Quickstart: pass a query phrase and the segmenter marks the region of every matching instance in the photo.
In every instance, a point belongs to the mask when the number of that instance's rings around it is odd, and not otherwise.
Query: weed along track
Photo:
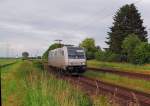
[[[150,75],[148,74],[136,73],[132,72],[128,72],[111,69],[99,68],[88,67],[87,69],[91,71],[95,71],[100,72],[109,73],[116,74],[122,76],[126,76],[130,78],[143,79],[149,81],[150,81]]]
[[[96,91],[96,89],[101,91],[98,92],[100,93],[104,91],[108,93],[108,92],[112,94],[115,97],[123,98],[122,99],[125,103],[125,100],[127,104],[125,105],[132,103],[137,104],[135,103],[140,104],[142,105],[140,106],[149,106],[150,104],[150,94],[145,93],[134,90],[119,86],[104,82],[99,80],[94,80],[96,79],[88,78],[83,76],[79,78],[78,78],[80,82],[86,83],[87,85],[91,87],[92,86]]]
[[[104,95],[108,95],[110,96],[112,100],[110,101],[114,102],[112,101],[118,102],[116,103],[124,106],[132,105],[130,106],[135,105],[146,106],[150,106],[150,94],[145,93],[123,87],[115,85],[98,80],[92,79],[93,78],[88,78],[83,76],[75,77],[70,77],[66,76],[68,77],[64,77],[62,78],[66,80],[70,80],[70,81],[75,83],[81,86],[82,86],[82,87],[89,95],[93,95],[96,94],[96,95],[100,94]]]
[[[85,92],[90,96],[95,95],[103,95],[108,96],[110,104],[112,103],[113,104],[115,103],[120,105],[121,106],[150,106],[150,94],[148,93],[143,92],[128,88],[116,85],[99,80],[96,80],[96,79],[83,76],[73,76],[57,75],[59,76],[58,78],[69,81],[72,84],[76,86],[76,85],[80,87]],[[54,70],[46,68],[49,70],[53,72],[53,71]],[[56,75],[58,74],[56,73],[55,73]]]

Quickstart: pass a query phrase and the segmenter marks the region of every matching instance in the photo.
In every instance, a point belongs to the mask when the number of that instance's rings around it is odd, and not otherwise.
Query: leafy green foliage
[[[123,50],[123,54],[124,52],[127,56],[127,58],[128,62],[136,64],[139,64],[150,63],[150,44],[149,44],[146,42],[141,42],[139,38],[135,35],[131,34],[133,35],[130,35],[126,38],[125,39],[123,42],[122,46]]]
[[[142,42],[140,45],[136,46],[135,50],[134,48],[134,61],[133,62],[137,64],[139,64],[150,63],[150,44],[146,43],[147,42]]]
[[[51,45],[50,46],[44,53],[42,57],[42,58],[47,60],[48,59],[48,55],[49,51],[54,49],[59,48],[63,46],[62,44],[55,43]]]
[[[95,59],[97,60],[104,61],[105,59],[105,52],[103,51],[97,51],[95,54]]]
[[[85,48],[86,50],[90,51],[94,51],[96,47],[95,46],[95,40],[92,38],[85,38],[87,39],[83,40],[81,44],[80,45],[80,46]]]
[[[80,47],[81,47],[85,48],[86,52],[87,59],[94,59],[95,56],[94,55],[97,50],[96,46],[95,45],[95,40],[92,38],[87,38],[80,43]]]
[[[112,52],[106,51],[99,51],[95,53],[95,59],[101,61],[106,61],[110,62],[115,61],[119,61],[119,55]]]
[[[127,55],[127,61],[132,63],[136,60],[134,60],[134,54],[135,56],[134,51],[135,47],[139,45],[141,42],[139,38],[134,34],[132,34],[130,35],[124,39],[122,46],[123,50],[123,53]]]
[[[141,18],[140,12],[139,14],[138,11],[134,5],[134,4],[127,5],[129,4],[127,4],[120,8],[116,14],[113,19],[114,19],[113,26],[109,29],[112,31],[108,32],[109,37],[107,39],[109,40],[106,42],[109,46],[109,50],[119,54],[121,54],[122,50],[121,46],[124,39],[125,38],[130,34],[134,33],[140,40],[145,42],[146,40],[147,42],[147,31],[145,31],[145,27],[143,25],[143,20]]]

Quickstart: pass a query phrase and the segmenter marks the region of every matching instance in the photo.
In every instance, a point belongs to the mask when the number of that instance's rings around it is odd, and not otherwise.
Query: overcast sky
[[[107,33],[113,22],[112,18],[117,10],[122,6],[126,4],[135,3],[141,15],[144,20],[144,26],[146,26],[148,31],[150,28],[150,0],[0,0],[0,56],[20,56],[22,51],[28,51],[31,56],[41,55],[48,47],[50,44],[54,43],[54,40],[59,39],[63,40],[63,43],[69,44],[73,44],[78,45],[83,39],[87,37],[91,37],[95,39],[97,45],[98,45],[102,48],[107,47],[104,41],[106,41]],[[150,29],[149,31],[148,36],[150,42]]]

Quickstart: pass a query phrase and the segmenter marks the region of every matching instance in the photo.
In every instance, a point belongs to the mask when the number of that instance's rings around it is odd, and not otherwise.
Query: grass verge
[[[75,87],[70,86],[69,82],[63,80],[59,80],[49,73],[45,71],[43,71],[43,67],[39,62],[33,61],[35,62],[24,61],[20,61],[12,65],[5,67],[4,66],[1,70],[1,79],[2,99],[2,105],[5,106],[91,106],[92,104],[89,98],[79,89]],[[106,103],[107,99],[101,98],[98,102],[96,98],[92,105],[97,106],[111,106]],[[99,105],[94,105],[97,104]]]
[[[10,64],[16,62],[18,60],[16,59],[0,59],[0,66],[2,66],[6,64]]]
[[[98,79],[103,80],[103,81],[118,85],[125,87],[134,89],[145,92],[150,93],[150,83],[149,81],[134,79],[126,77],[123,77],[118,75],[107,73],[96,72],[90,71],[88,71],[84,73],[85,76]]]
[[[127,63],[122,63],[108,62],[104,62],[93,60],[89,60],[88,62],[87,60],[87,65],[88,67],[103,68],[111,68],[116,69],[120,71],[134,72],[138,73],[149,74],[150,76],[150,65],[146,64],[147,65],[135,65]]]

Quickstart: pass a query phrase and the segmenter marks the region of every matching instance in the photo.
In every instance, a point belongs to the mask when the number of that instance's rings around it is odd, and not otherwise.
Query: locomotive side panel
[[[51,51],[49,52],[48,63],[49,65],[54,67],[63,68],[66,64],[66,50],[63,46],[63,48],[59,48]]]
[[[68,72],[73,74],[73,73],[77,74],[78,73],[83,73],[86,69],[86,58],[84,49],[79,47],[68,47],[64,46],[64,47],[53,50],[52,49],[49,53],[48,63],[49,65],[54,67],[63,69],[64,70],[68,73]]]

